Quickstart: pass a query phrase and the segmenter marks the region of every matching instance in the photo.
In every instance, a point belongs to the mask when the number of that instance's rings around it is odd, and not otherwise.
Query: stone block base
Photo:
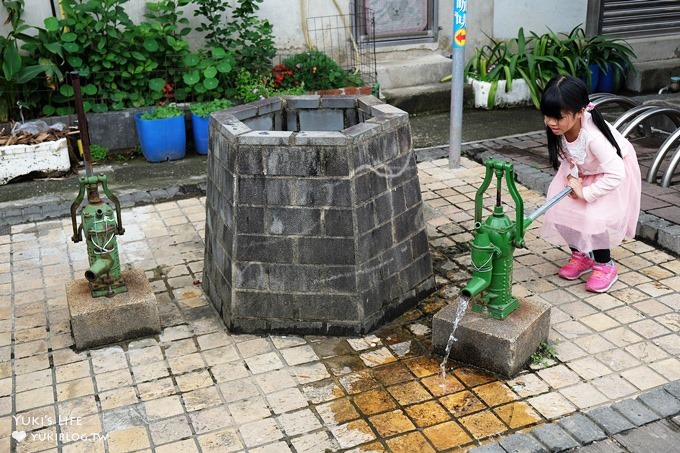
[[[547,341],[550,327],[550,305],[534,300],[520,300],[520,308],[512,313],[504,320],[488,318],[484,313],[473,313],[469,307],[459,324],[455,334],[457,341],[453,343],[450,359],[491,371],[506,377],[514,377],[526,366],[531,356],[542,342]],[[432,341],[435,352],[443,356],[454,322],[459,301],[455,301],[439,311],[433,318]]]
[[[138,337],[160,333],[160,320],[158,312],[156,298],[143,271],[139,270],[122,271],[122,278],[128,288],[128,292],[119,294],[111,298],[105,297],[92,298],[88,282],[84,279],[75,281],[66,285],[66,294],[70,315],[71,327],[77,350],[133,339]]]

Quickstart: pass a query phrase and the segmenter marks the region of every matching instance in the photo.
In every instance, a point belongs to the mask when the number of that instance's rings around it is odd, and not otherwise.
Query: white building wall
[[[557,0],[468,0],[468,40],[465,54],[470,55],[474,48],[487,42],[486,35],[501,39],[515,37],[520,26],[524,27],[525,31],[545,32],[549,28],[557,32],[567,32],[577,25],[585,23],[587,0],[572,0],[568,2]],[[272,23],[275,37],[276,47],[286,54],[295,49],[301,50],[306,47],[305,30],[306,18],[348,14],[350,10],[350,0],[265,0],[260,6],[260,16],[267,19]],[[452,28],[453,0],[438,0],[438,20],[439,24],[438,41],[434,46],[444,53],[450,52]],[[49,1],[27,0],[24,20],[31,25],[43,26],[43,20],[52,15]],[[140,21],[143,17],[146,0],[129,0],[127,4],[128,14],[134,22]],[[10,27],[4,23],[5,11],[0,7],[0,33],[5,37]],[[187,7],[184,16],[189,19],[193,26],[198,25],[199,20],[193,16],[193,7]],[[192,38],[194,46],[200,47],[200,35],[196,34]],[[53,1],[58,11],[58,0]],[[400,48],[396,45],[394,51]]]
[[[585,24],[588,0],[467,0],[467,42],[465,50],[466,60],[471,56],[475,48],[486,44],[489,36],[499,39],[515,38],[519,27],[524,27],[525,33],[534,32],[541,34],[549,30],[556,32],[567,32],[580,24]],[[265,0],[260,5],[260,16],[272,22],[276,48],[284,55],[305,49],[309,41],[306,37],[306,18],[330,16],[350,13],[351,0]],[[452,20],[454,0],[437,0],[438,42],[408,45],[384,46],[378,48],[378,53],[383,55],[415,48],[447,55],[451,53]],[[26,0],[24,19],[30,25],[43,26],[44,19],[52,15],[50,0]],[[666,58],[671,49],[659,45],[637,48],[638,60],[658,59],[657,53]],[[129,16],[135,21],[142,20],[147,0],[129,0],[126,5]],[[0,5],[0,34],[5,37],[11,28],[5,23],[6,12]],[[185,15],[195,28],[200,21],[193,14],[193,6],[185,8]],[[189,37],[194,48],[202,47],[201,34],[195,33]],[[53,0],[57,10],[59,1]],[[628,40],[634,44],[638,40]],[[654,48],[663,49],[655,52]]]
[[[493,0],[493,28],[489,34],[498,39],[503,39],[516,37],[519,28],[524,27],[525,35],[531,31],[542,34],[551,30],[555,32],[568,32],[580,24],[585,28],[587,9],[587,0],[572,0],[568,1],[554,0]],[[468,1],[468,5],[475,7],[475,3]],[[488,3],[482,1],[478,3]]]

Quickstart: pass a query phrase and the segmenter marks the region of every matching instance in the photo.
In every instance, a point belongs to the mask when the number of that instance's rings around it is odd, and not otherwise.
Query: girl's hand
[[[574,199],[584,199],[583,194],[583,187],[581,178],[576,178],[571,175],[567,177],[567,185],[573,189],[569,196]]]

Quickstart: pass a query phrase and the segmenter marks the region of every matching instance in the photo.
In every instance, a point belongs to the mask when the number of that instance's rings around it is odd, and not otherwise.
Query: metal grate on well
[[[364,82],[368,85],[373,85],[377,83],[376,55],[375,46],[375,20],[373,11],[367,8],[358,13],[328,16],[311,17],[307,19],[307,30],[310,44],[317,50],[323,52],[334,60],[345,70],[360,73]],[[358,29],[362,33],[355,33]]]

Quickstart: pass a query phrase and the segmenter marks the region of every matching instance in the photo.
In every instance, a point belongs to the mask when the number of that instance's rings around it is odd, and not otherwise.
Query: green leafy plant
[[[546,366],[549,360],[557,360],[557,352],[555,346],[559,343],[555,340],[549,340],[539,344],[537,349],[530,357],[530,361],[532,365],[539,366]]]
[[[25,39],[33,39],[27,32],[30,28],[22,19],[25,4],[23,0],[3,0],[2,4],[8,14],[7,22],[12,26],[7,36],[0,36],[0,55],[2,59],[0,75],[0,121],[5,121],[13,117],[19,103],[24,107],[35,108],[39,102],[40,85],[38,81],[38,75],[54,76],[61,77],[62,75],[57,66],[53,64],[51,60],[37,58],[29,52],[26,52]]]
[[[157,107],[152,110],[145,112],[140,115],[140,118],[145,120],[162,119],[170,118],[180,116],[184,114],[183,110],[178,107],[174,105],[162,105]]]
[[[268,76],[254,75],[245,70],[241,70],[238,75],[236,85],[236,91],[235,98],[242,102],[247,103],[273,96],[300,95],[306,93],[304,84],[287,88],[277,86],[272,78]]]
[[[212,113],[221,110],[228,109],[233,105],[231,101],[227,99],[217,99],[210,101],[197,103],[193,103],[190,105],[190,109],[193,114],[200,117],[204,118],[208,117]]]
[[[96,161],[100,161],[106,159],[107,155],[108,157],[109,148],[94,144],[90,144],[90,154],[93,160]]]
[[[538,108],[542,91],[549,79],[558,74],[571,75],[583,78],[589,87],[592,82],[592,76],[589,68],[591,64],[596,64],[602,68],[607,58],[616,60],[615,68],[623,74],[622,68],[628,66],[633,55],[631,48],[623,41],[600,36],[588,39],[580,24],[568,33],[557,33],[550,31],[540,35],[532,31],[527,37],[521,27],[516,38],[505,40],[495,40],[489,37],[490,43],[475,50],[472,58],[466,63],[465,70],[466,77],[491,83],[487,106],[493,109],[495,97],[500,81],[506,80],[506,91],[512,90],[512,79],[523,79],[527,84],[533,104]]]
[[[500,81],[505,81],[505,92],[512,91],[512,81],[523,77],[522,68],[528,69],[531,63],[535,58],[529,56],[527,46],[530,40],[525,37],[523,29],[519,28],[518,37],[507,40],[497,40],[490,38],[491,43],[476,49],[473,56],[466,65],[465,70],[466,77],[470,77],[490,83],[490,88],[487,101],[489,108],[494,108],[496,94]]]
[[[183,67],[182,81],[185,87],[175,90],[175,96],[178,101],[187,100],[203,101],[221,97],[225,95],[233,84],[233,70],[236,64],[234,53],[218,47],[190,53],[185,56],[182,63]]]
[[[158,74],[162,73],[164,79],[174,81],[181,76],[181,62],[184,55],[189,52],[188,41],[184,38],[190,31],[187,18],[182,17],[182,7],[188,5],[191,0],[161,0],[147,3],[147,12],[141,24],[134,24],[127,14],[124,7],[128,0],[63,0],[61,4],[64,12],[64,19],[49,18],[45,20],[45,29],[36,28],[37,32],[33,40],[28,40],[29,50],[46,59],[61,57],[60,67],[64,73],[77,70],[85,83],[81,86],[85,112],[97,112],[152,105],[164,99],[165,91],[149,89],[150,81],[158,78]],[[44,115],[73,113],[74,90],[67,80],[58,79],[43,108]]]
[[[632,60],[637,56],[632,48],[625,40],[618,38],[613,38],[602,35],[596,35],[588,40],[587,44],[590,61],[593,64],[597,64],[600,69],[601,73],[605,74],[614,70],[615,86],[621,85],[627,69],[632,66]]]
[[[143,40],[141,48],[136,56],[154,63],[148,66],[148,71],[152,76],[157,74],[163,77],[147,78],[151,97],[157,101],[169,102],[173,99],[184,100],[184,90],[179,82],[185,69],[182,67],[183,59],[190,54],[189,44],[186,37],[191,31],[188,19],[182,16],[181,8],[191,3],[191,0],[162,0],[158,1],[145,3],[148,11],[144,16],[146,20],[131,30],[138,33]]]
[[[268,80],[265,77],[254,75],[245,70],[241,70],[237,76],[236,87],[236,95],[237,99],[244,103],[252,102],[261,99],[269,97],[273,91]]]
[[[338,88],[349,86],[359,86],[363,84],[360,74],[345,70],[326,54],[317,50],[309,50],[284,59],[281,64],[275,66],[272,71],[274,87],[288,90],[302,85],[309,90],[318,90]]]
[[[205,33],[206,44],[211,47],[233,50],[235,54],[237,65],[255,75],[261,75],[269,71],[272,59],[276,53],[273,37],[273,29],[270,21],[259,19],[255,14],[263,0],[238,0],[234,7],[221,0],[194,0],[196,7],[194,15],[203,19],[196,29]],[[226,14],[232,8],[231,15]]]
[[[132,44],[126,31],[133,25],[122,6],[124,0],[93,0],[86,2],[80,2],[73,0],[64,0],[61,4],[64,14],[64,19],[57,21],[54,17],[45,23],[46,29],[55,39],[54,43],[62,48],[63,66],[65,72],[78,71],[84,79],[93,79],[93,83],[81,87],[88,100],[84,104],[85,111],[107,111],[107,98],[114,95],[106,92],[106,87],[113,84],[113,67],[125,68],[130,64]],[[56,90],[51,95],[48,103],[42,108],[45,115],[73,113],[74,89],[69,83],[59,83]],[[121,93],[129,91],[126,83],[119,81],[118,86]],[[101,102],[92,103],[89,99],[95,95],[99,95]],[[41,48],[37,46],[36,51],[41,53]]]

